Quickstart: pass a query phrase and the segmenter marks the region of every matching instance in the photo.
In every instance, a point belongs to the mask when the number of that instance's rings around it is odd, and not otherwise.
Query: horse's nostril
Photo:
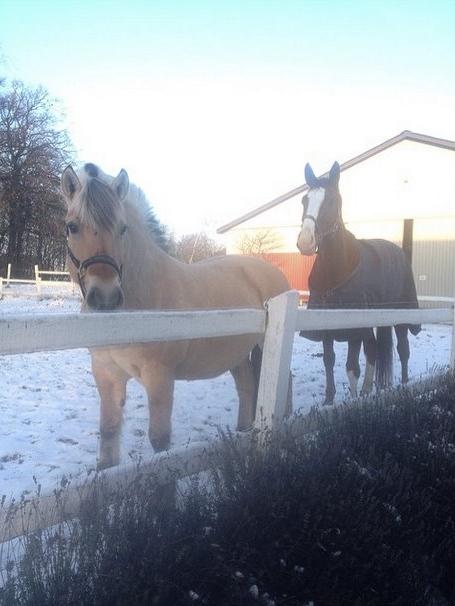
[[[98,287],[94,286],[87,292],[86,302],[89,308],[99,311],[104,311],[115,310],[123,304],[123,293],[121,289],[117,288],[107,291],[107,292]]]
[[[119,307],[123,304],[124,299],[122,290],[119,288],[113,292],[112,301],[111,300],[112,305],[112,309],[115,309]]]
[[[86,301],[88,306],[92,309],[98,310],[103,306],[104,298],[100,289],[96,287],[92,287],[87,294]]]

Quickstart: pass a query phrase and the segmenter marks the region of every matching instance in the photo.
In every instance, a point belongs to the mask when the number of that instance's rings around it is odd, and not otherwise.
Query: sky
[[[309,161],[317,173],[324,173],[335,160],[342,162],[405,130],[455,140],[455,4],[454,0],[412,1],[244,0],[198,1],[146,0],[112,1],[0,0],[0,74],[34,85],[43,85],[65,108],[65,123],[76,150],[76,163],[92,161],[112,175],[124,167],[133,181],[144,190],[160,219],[179,234],[202,230],[212,234],[221,225],[303,183],[304,164]]]

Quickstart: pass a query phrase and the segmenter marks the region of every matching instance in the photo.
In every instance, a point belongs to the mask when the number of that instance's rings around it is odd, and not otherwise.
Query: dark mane
[[[146,219],[146,223],[152,237],[156,244],[166,252],[169,252],[169,237],[167,227],[162,224],[156,216],[155,211],[151,208],[147,211]]]

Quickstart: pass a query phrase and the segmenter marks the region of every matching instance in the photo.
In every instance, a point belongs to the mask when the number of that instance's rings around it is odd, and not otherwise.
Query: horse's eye
[[[66,225],[67,234],[74,234],[78,233],[79,229],[79,227],[76,223],[72,222],[71,222]]]
[[[127,225],[123,225],[120,230],[120,235],[123,236],[127,230]]]

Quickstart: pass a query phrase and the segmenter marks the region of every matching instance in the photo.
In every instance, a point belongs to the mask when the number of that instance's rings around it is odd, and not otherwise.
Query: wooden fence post
[[[259,429],[275,429],[285,417],[290,375],[290,370],[299,296],[298,290],[289,291],[269,300],[267,304],[267,319],[257,403],[255,426]]]
[[[8,263],[7,270],[7,275],[6,286],[8,287],[10,286],[11,270],[11,263]]]
[[[4,278],[0,277],[0,299],[2,299],[3,295],[3,279]]]
[[[37,264],[34,265],[35,275],[35,280],[37,284],[40,277],[39,274],[39,268]]]

